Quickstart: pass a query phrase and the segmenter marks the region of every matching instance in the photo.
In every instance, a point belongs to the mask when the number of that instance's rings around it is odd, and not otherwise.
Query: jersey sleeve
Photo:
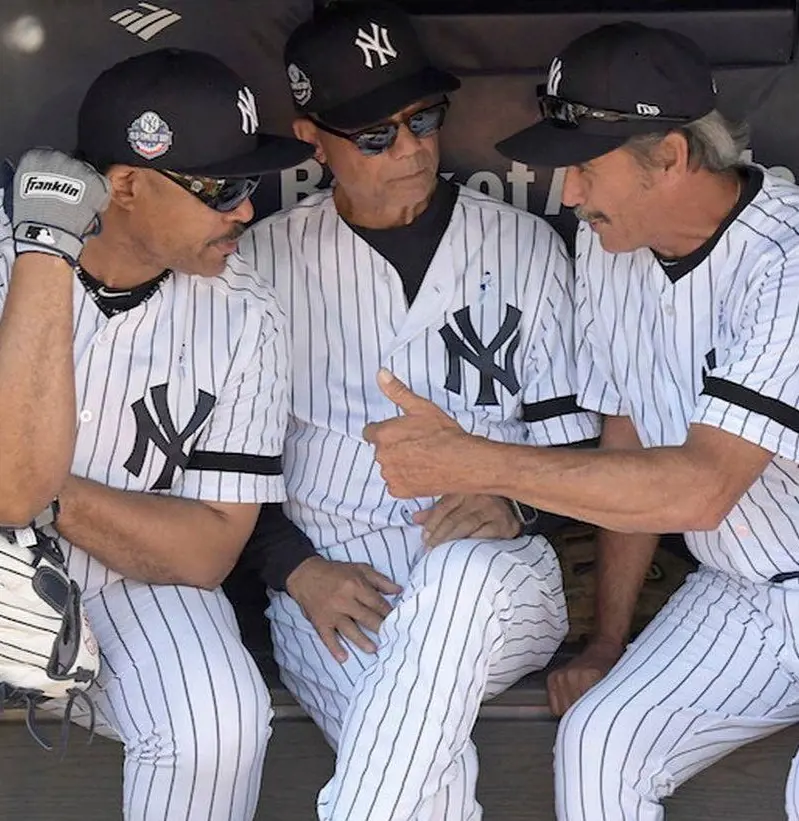
[[[196,442],[181,480],[172,489],[173,494],[183,497],[231,503],[252,503],[281,502],[285,500],[285,488],[282,471],[282,451],[287,421],[289,354],[285,317],[276,302],[263,313],[255,349],[250,348],[244,367],[228,379],[221,392],[208,423]]]
[[[524,421],[528,423],[528,438],[532,445],[561,445],[590,439],[599,435],[599,421],[597,415],[586,411],[578,404],[573,327],[574,323],[573,268],[562,241],[552,228],[547,230],[549,244],[545,262],[536,251],[531,262],[539,269],[531,281],[542,281],[541,270],[545,270],[545,296],[538,292],[532,297],[538,301],[529,347],[525,357],[525,378],[522,411]]]
[[[769,266],[744,300],[745,311],[732,336],[732,344],[709,355],[704,374],[704,385],[691,423],[709,425],[740,437],[793,462],[799,461],[799,315],[796,310],[799,299],[799,244],[792,254]]]
[[[629,409],[616,383],[610,356],[610,339],[604,334],[601,322],[602,310],[597,294],[602,291],[601,280],[603,273],[602,251],[598,241],[587,226],[581,225],[578,229],[576,241],[575,274],[575,314],[574,333],[577,379],[577,401],[580,406],[605,415],[629,415]]]

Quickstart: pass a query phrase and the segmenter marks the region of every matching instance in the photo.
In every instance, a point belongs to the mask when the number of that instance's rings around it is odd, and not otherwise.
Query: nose
[[[417,152],[420,147],[420,139],[412,133],[405,123],[401,123],[399,127],[396,140],[390,149],[393,156],[399,158],[410,156]]]
[[[585,200],[584,182],[580,168],[576,166],[569,166],[566,170],[561,198],[563,206],[570,207],[575,207],[584,204]]]
[[[224,214],[226,222],[233,222],[248,223],[254,218],[254,208],[250,198],[246,198],[234,209]]]

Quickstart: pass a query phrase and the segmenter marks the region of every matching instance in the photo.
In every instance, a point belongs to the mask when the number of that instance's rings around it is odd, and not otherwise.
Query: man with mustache
[[[697,44],[674,32],[624,22],[598,29],[571,43],[551,64],[547,86],[539,90],[542,120],[498,145],[505,155],[537,165],[567,166],[562,200],[583,218],[575,240],[579,403],[603,414],[602,447],[595,452],[553,451],[494,443],[470,436],[452,419],[383,372],[383,388],[409,415],[368,429],[391,493],[399,498],[425,493],[501,493],[600,525],[597,632],[584,654],[548,679],[552,708],[561,715],[556,752],[557,813],[560,821],[661,821],[662,802],[677,786],[734,749],[799,721],[799,188],[752,166],[740,165],[746,132],[718,114],[712,73]],[[624,650],[634,605],[660,533],[681,532],[700,565],[646,629]],[[799,819],[799,756],[792,763],[784,801],[789,819]]]
[[[125,742],[123,817],[129,821],[199,820],[248,821],[255,813],[272,712],[262,677],[242,643],[233,611],[220,588],[251,532],[262,503],[283,501],[285,491],[280,462],[286,421],[288,350],[284,316],[273,296],[236,252],[238,240],[254,213],[249,199],[263,173],[301,163],[313,149],[299,141],[259,133],[256,98],[243,80],[215,58],[202,53],[170,49],[149,52],[117,64],[98,77],[85,96],[78,118],[78,159],[47,149],[24,154],[8,195],[14,210],[0,227],[0,387],[4,398],[0,424],[0,523],[22,527],[57,497],[48,529],[66,556],[69,574],[79,585],[103,661],[98,683],[89,690],[98,724]]]
[[[402,504],[389,496],[361,432],[364,424],[392,413],[392,405],[378,392],[373,375],[381,365],[393,368],[472,430],[499,441],[556,445],[594,437],[597,419],[575,406],[573,378],[571,268],[561,240],[543,220],[439,178],[439,134],[458,78],[431,65],[407,17],[395,7],[373,2],[333,3],[293,33],[284,51],[287,72],[297,111],[295,135],[316,145],[316,158],[330,167],[335,185],[258,224],[241,249],[278,293],[288,314],[294,352],[293,387],[284,463],[288,493],[287,514],[310,538],[318,552],[289,575],[286,592],[273,595],[269,615],[282,679],[319,725],[337,752],[336,771],[318,798],[319,819],[465,821],[482,817],[475,793],[478,765],[471,733],[481,703],[548,662],[567,630],[558,560],[544,537],[526,535],[508,500],[493,496],[425,495]],[[322,573],[335,567],[340,583],[322,582]]]

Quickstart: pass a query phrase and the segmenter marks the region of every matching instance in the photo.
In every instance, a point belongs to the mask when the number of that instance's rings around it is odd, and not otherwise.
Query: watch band
[[[537,509],[531,506],[521,503],[514,499],[508,499],[508,502],[517,519],[521,525],[521,534],[526,534],[529,528],[531,528],[539,518],[539,513]]]

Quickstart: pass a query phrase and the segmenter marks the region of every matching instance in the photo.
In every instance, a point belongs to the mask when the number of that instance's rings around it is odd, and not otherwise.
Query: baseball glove
[[[560,561],[569,620],[569,630],[565,642],[582,643],[594,633],[595,593],[595,553],[596,529],[587,525],[573,525],[550,538]],[[631,627],[632,636],[638,634],[662,607],[695,566],[689,560],[659,546],[655,554],[638,599]]]
[[[35,707],[47,699],[65,699],[64,742],[74,701],[79,698],[85,701],[93,716],[92,705],[84,692],[93,684],[99,669],[99,650],[87,620],[78,586],[66,574],[63,554],[57,543],[36,527],[14,530],[0,527],[0,710],[4,702],[26,706],[28,726],[34,738],[47,749],[52,749],[35,722]]]

